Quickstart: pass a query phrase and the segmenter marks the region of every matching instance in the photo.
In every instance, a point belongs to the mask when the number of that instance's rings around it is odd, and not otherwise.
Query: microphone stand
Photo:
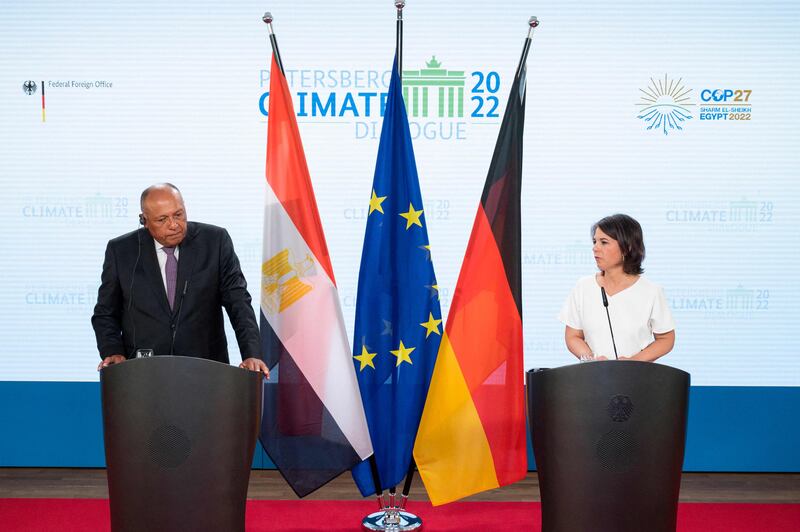
[[[607,296],[604,287],[601,287],[601,292],[603,304],[605,308],[607,316],[610,331],[611,335],[613,350],[614,348],[615,359],[618,360],[618,355],[614,337],[613,329],[611,323],[610,316],[608,308],[609,304]]]
[[[185,298],[188,288],[188,279],[185,283],[184,288],[181,294],[181,298],[178,309],[176,314],[176,318],[175,323],[173,329],[169,355],[173,357],[175,340],[180,318],[183,302]]]

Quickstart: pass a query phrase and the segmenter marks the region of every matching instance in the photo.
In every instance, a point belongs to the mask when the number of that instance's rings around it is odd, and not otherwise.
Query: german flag
[[[523,343],[521,295],[521,253],[520,202],[523,134],[525,103],[525,69],[523,63],[514,80],[486,181],[452,302],[414,448],[414,457],[433,505],[444,504],[472,494],[512,483],[523,478],[527,471],[523,374]]]

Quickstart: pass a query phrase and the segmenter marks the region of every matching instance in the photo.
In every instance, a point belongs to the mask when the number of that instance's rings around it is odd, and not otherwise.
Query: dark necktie
[[[177,270],[178,266],[177,259],[174,254],[175,252],[175,247],[164,247],[162,248],[167,255],[167,259],[165,269],[167,295],[170,307],[172,310],[174,308],[174,304],[176,291],[177,277]]]

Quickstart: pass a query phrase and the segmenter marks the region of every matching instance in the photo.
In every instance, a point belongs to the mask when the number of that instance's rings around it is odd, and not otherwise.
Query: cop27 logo
[[[683,126],[692,118],[692,109],[695,105],[691,99],[691,89],[682,84],[682,78],[677,80],[671,79],[665,74],[664,78],[656,80],[650,77],[650,84],[644,89],[640,88],[640,101],[636,104],[640,109],[636,117],[644,122],[647,130],[660,131],[665,135],[677,131],[683,130]]]
[[[701,104],[699,118],[702,121],[736,121],[741,124],[744,121],[750,121],[752,117],[752,106],[750,99],[753,91],[750,89],[733,89],[729,88],[721,89],[709,89],[707,88],[700,91],[700,98]]]

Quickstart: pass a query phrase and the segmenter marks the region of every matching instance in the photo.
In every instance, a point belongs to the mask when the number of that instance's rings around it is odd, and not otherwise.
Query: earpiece
[[[141,225],[145,225],[145,219],[144,215],[140,213],[139,216],[139,224]]]

